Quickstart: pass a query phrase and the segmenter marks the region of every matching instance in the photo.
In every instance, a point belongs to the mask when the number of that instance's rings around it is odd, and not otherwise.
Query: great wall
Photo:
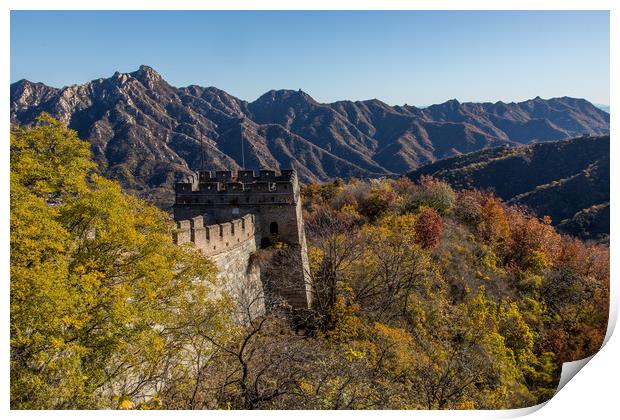
[[[264,312],[266,303],[279,299],[296,309],[308,308],[311,303],[311,287],[305,235],[302,215],[299,184],[294,170],[284,170],[279,174],[272,170],[260,170],[258,174],[253,171],[243,170],[238,172],[226,171],[200,171],[175,185],[174,218],[178,226],[174,238],[178,244],[191,242],[215,263],[218,270],[218,276],[224,288],[236,302],[242,305],[253,305],[253,312]],[[286,247],[286,258],[276,259],[278,271],[285,273],[286,280],[274,285],[270,271],[257,262],[255,256],[258,251],[276,242],[284,243]]]

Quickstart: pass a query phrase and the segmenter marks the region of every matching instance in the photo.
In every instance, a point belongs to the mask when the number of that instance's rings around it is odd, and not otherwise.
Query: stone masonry
[[[278,267],[283,272],[277,278],[286,278],[286,284],[271,285],[269,290],[285,300],[294,308],[303,309],[310,307],[311,297],[308,258],[302,215],[299,185],[295,170],[283,170],[278,174],[272,170],[260,170],[258,174],[253,171],[241,170],[237,172],[227,171],[200,171],[175,185],[174,219],[177,223],[176,243],[191,242],[215,262],[225,288],[235,300],[248,300],[265,289],[267,273],[263,272],[252,256],[261,247],[267,246],[275,241],[281,241],[287,244],[286,266]]]

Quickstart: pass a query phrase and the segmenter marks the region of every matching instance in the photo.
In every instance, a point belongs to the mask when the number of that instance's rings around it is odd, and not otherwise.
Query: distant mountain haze
[[[171,189],[175,179],[201,167],[208,169],[238,169],[244,164],[247,169],[272,168],[295,168],[302,181],[324,181],[335,178],[390,176],[407,172],[439,159],[492,147],[563,139],[584,134],[604,135],[609,133],[609,114],[585,100],[566,97],[544,100],[538,97],[521,103],[461,103],[455,100],[423,108],[411,106],[390,106],[376,99],[361,101],[340,101],[328,104],[319,103],[303,91],[271,90],[252,102],[244,101],[214,87],[187,86],[179,88],[171,86],[152,68],[143,65],[136,72],[119,73],[84,84],[58,88],[23,80],[11,84],[11,124],[31,125],[41,112],[46,112],[66,123],[92,144],[93,154],[104,175],[119,180],[125,189],[167,208],[173,199]]]

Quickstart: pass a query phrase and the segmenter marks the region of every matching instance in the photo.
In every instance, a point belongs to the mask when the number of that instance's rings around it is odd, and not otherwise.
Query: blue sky
[[[499,12],[457,11],[341,11],[274,12],[270,11],[225,12],[209,11],[11,11],[11,83],[24,78],[58,87],[110,76],[116,71],[131,72],[143,64],[150,65],[175,87],[193,84],[218,87],[240,98],[251,101],[270,89],[302,89],[321,102],[378,98],[390,104],[428,105],[456,98],[461,101],[516,101],[540,96],[544,98],[563,96],[581,97],[600,104],[609,104],[609,13],[605,11],[509,11]]]

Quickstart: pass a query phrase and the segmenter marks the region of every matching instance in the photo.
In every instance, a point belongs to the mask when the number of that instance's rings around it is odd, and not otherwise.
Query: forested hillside
[[[230,300],[222,293],[211,293],[216,288],[213,265],[189,246],[180,248],[172,243],[173,225],[165,213],[121,191],[120,185],[97,176],[88,145],[58,122],[43,116],[36,127],[11,129],[11,407],[15,409],[389,409],[491,409],[525,407],[545,401],[555,393],[562,362],[584,358],[597,351],[604,337],[608,315],[609,247],[559,235],[547,219],[538,219],[484,191],[454,191],[447,183],[423,177],[418,183],[407,179],[307,185],[303,192],[313,294],[313,308],[303,312],[275,304],[266,316],[249,315],[237,324]],[[275,242],[255,254],[257,261],[277,267],[278,258],[287,253],[287,243]],[[286,281],[286,273],[273,271],[271,281]]]
[[[587,136],[562,141],[542,143],[518,147],[504,147],[489,149],[441,160],[423,167],[409,174],[410,179],[417,180],[424,176],[431,176],[444,180],[457,189],[469,188],[490,189],[509,203],[523,205],[531,209],[540,217],[549,216],[553,224],[563,232],[591,240],[608,241],[610,221],[609,205],[610,197],[610,136]]]

